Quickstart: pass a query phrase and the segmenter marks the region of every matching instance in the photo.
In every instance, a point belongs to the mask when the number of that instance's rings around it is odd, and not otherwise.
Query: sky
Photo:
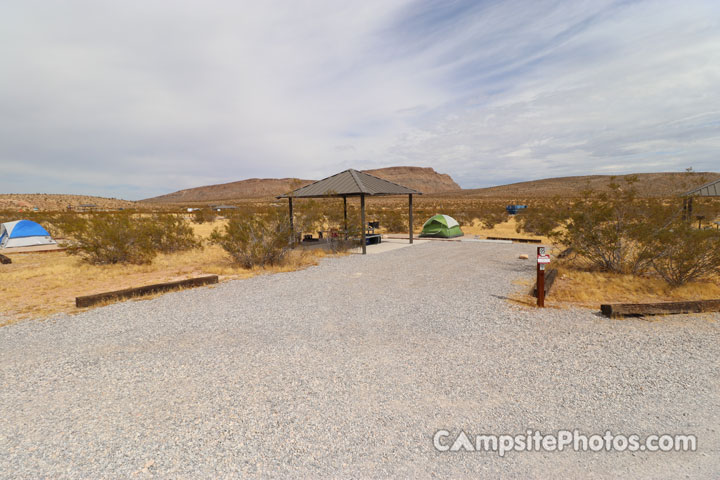
[[[0,193],[59,193],[96,195],[136,200],[192,187],[259,177],[322,178],[348,168],[367,169],[399,165],[425,166],[451,175],[465,189],[557,176],[665,171],[720,171],[720,4],[717,0],[651,1],[522,1],[382,0],[344,1],[134,0],[4,0],[0,6]]]

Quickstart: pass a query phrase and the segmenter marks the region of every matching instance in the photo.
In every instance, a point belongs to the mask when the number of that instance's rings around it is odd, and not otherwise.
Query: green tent
[[[425,222],[420,237],[436,237],[449,238],[463,236],[463,232],[461,230],[458,222],[450,216],[440,214],[432,217]]]

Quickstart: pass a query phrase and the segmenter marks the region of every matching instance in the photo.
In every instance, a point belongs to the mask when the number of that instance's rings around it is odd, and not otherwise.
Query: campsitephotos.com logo
[[[538,451],[549,452],[569,450],[580,452],[644,452],[697,451],[697,439],[695,435],[677,434],[651,434],[644,437],[638,434],[614,434],[607,430],[604,434],[586,435],[576,430],[560,430],[556,433],[548,434],[533,430],[529,430],[521,434],[491,434],[469,435],[462,430],[454,434],[447,430],[438,430],[433,437],[434,448],[441,452],[493,452],[502,457],[509,452],[527,452]]]

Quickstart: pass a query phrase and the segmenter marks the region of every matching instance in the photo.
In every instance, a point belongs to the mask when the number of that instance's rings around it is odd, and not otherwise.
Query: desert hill
[[[512,199],[563,196],[571,197],[580,195],[584,190],[591,189],[595,191],[608,191],[611,175],[592,175],[587,176],[559,177],[477,189],[467,189],[460,192],[463,196]],[[678,195],[691,189],[720,178],[720,173],[714,172],[663,172],[661,173],[646,173],[636,174],[638,181],[634,185],[641,197],[660,197]],[[630,175],[615,175],[615,182],[621,185],[626,185],[625,178]]]
[[[269,178],[263,179],[253,178],[249,179],[221,184],[191,188],[164,195],[143,200],[140,202],[157,203],[199,203],[236,200],[238,199],[272,197],[296,189],[313,182],[313,180],[307,180],[292,178],[273,179]]]
[[[0,210],[21,211],[28,211],[37,208],[43,211],[57,211],[66,210],[68,206],[75,210],[81,205],[94,205],[100,210],[105,210],[134,208],[138,205],[134,202],[113,198],[79,195],[51,194],[0,194]]]
[[[172,208],[172,204],[208,204],[214,202],[228,202],[241,199],[268,198],[303,186],[313,181],[293,178],[279,179],[251,179],[223,184],[188,189],[138,202],[93,196],[50,194],[0,194],[0,211],[29,211],[37,208],[42,211],[65,211],[69,205],[75,211],[81,205],[95,205],[100,210],[143,208]],[[365,171],[371,174],[439,197],[462,198],[496,198],[511,201],[536,198],[549,198],[557,196],[576,197],[589,188],[596,191],[607,191],[611,175],[595,175],[551,178],[476,189],[461,189],[449,175],[439,174],[431,168],[409,167],[392,167]],[[720,172],[665,172],[637,174],[638,180],[635,186],[641,196],[674,196],[720,178]],[[615,176],[615,182],[623,185],[626,175]]]
[[[147,199],[141,202],[156,203],[199,203],[236,200],[240,199],[270,197],[280,195],[308,184],[314,181],[294,178],[270,179],[260,179],[255,178],[228,183],[191,188],[160,196]],[[418,190],[424,193],[432,193],[452,191],[460,191],[460,188],[449,175],[437,173],[433,168],[411,167],[390,167],[373,170],[365,170],[366,173]]]
[[[410,166],[406,167],[392,167],[370,170],[362,170],[364,172],[389,181],[400,184],[419,191],[425,194],[445,192],[453,192],[460,191],[461,187],[452,179],[450,175],[438,173],[433,168],[413,167]]]

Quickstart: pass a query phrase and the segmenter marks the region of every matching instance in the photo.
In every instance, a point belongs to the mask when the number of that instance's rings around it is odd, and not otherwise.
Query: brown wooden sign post
[[[549,263],[550,259],[549,255],[546,255],[546,251],[545,247],[537,247],[537,278],[536,282],[537,286],[537,306],[544,309],[545,291],[545,265]]]
[[[409,243],[413,245],[413,195],[409,193],[408,197],[409,201]]]

